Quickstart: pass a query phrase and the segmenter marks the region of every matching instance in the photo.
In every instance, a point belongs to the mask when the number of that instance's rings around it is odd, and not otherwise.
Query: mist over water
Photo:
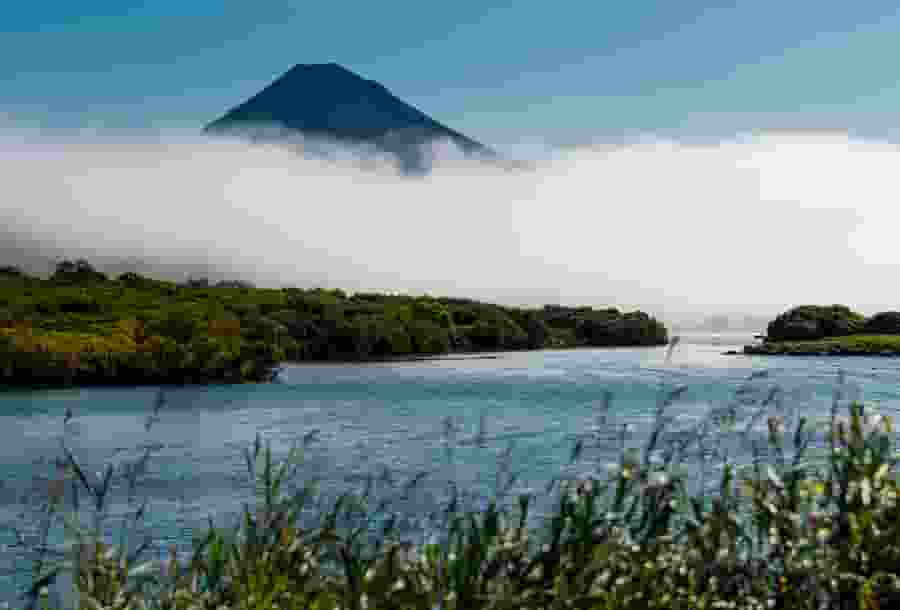
[[[7,125],[0,134],[0,164],[4,169],[4,192],[0,204],[1,261],[47,272],[58,257],[82,257],[115,270],[135,269],[180,280],[187,274],[246,279],[262,285],[381,290],[472,297],[512,304],[564,303],[642,308],[669,320],[684,314],[731,312],[772,315],[799,303],[845,303],[866,312],[897,307],[900,288],[883,280],[900,269],[900,252],[893,247],[900,187],[894,174],[900,155],[896,145],[837,134],[763,133],[703,144],[644,138],[625,144],[549,152],[529,169],[512,170],[440,155],[430,175],[404,178],[385,160],[304,158],[282,148],[168,132],[153,134],[60,133]]]

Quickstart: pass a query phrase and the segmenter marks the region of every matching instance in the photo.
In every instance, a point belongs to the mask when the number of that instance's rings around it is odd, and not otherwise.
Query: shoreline
[[[799,341],[769,341],[743,347],[743,355],[751,356],[755,355],[816,356],[820,357],[835,356],[900,357],[900,335],[854,334],[813,340]]]
[[[439,361],[482,360],[495,360],[502,359],[505,354],[516,353],[523,351],[542,351],[540,350],[510,350],[510,351],[487,354],[479,354],[475,353],[438,355],[406,356],[387,357],[351,360],[309,360],[285,361],[279,364],[283,366],[311,366],[334,365],[356,365],[402,363]]]
[[[585,345],[577,346],[544,347],[533,349],[520,349],[500,350],[485,352],[470,351],[452,352],[445,354],[423,355],[415,355],[361,359],[303,360],[292,361],[288,360],[281,362],[280,365],[303,366],[318,366],[332,364],[337,365],[360,364],[373,364],[440,361],[477,360],[495,360],[502,359],[510,354],[529,353],[548,351],[553,352],[567,351],[608,350],[643,348],[657,348],[668,347],[669,343],[650,345],[621,345],[599,346]]]
[[[159,382],[143,384],[136,384],[132,382],[118,382],[114,379],[98,383],[50,383],[36,385],[18,384],[0,384],[0,393],[74,389],[105,388],[127,388],[144,387],[148,388],[199,387],[209,387],[239,385],[276,385],[284,382],[279,377],[278,368],[287,366],[296,367],[399,364],[423,363],[441,361],[464,361],[501,360],[511,354],[547,351],[604,350],[642,348],[655,348],[666,347],[669,343],[653,345],[607,346],[579,346],[547,347],[535,349],[492,351],[487,353],[479,352],[463,352],[429,355],[415,355],[349,360],[287,360],[278,363],[273,378],[268,380],[231,382],[219,380],[188,382]]]

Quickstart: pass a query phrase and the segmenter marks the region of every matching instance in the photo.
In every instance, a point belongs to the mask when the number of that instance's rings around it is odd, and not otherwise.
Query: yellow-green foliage
[[[51,279],[39,279],[22,274],[0,273],[0,374],[5,382],[26,385],[72,383],[140,383],[261,380],[270,378],[278,362],[286,360],[361,360],[418,354],[441,354],[453,351],[525,349],[587,345],[653,345],[667,342],[666,328],[642,312],[623,314],[615,310],[602,310],[603,326],[590,308],[562,308],[524,309],[481,303],[473,300],[364,293],[349,296],[340,290],[263,289],[232,282],[213,285],[197,281],[179,285],[128,273],[112,281],[83,261],[62,262]]]
[[[819,306],[806,305],[793,308],[779,315],[768,324],[766,340],[763,344],[745,347],[745,354],[790,354],[797,355],[820,354],[848,355],[889,354],[900,354],[900,312],[890,311],[877,313],[867,318],[843,305]]]

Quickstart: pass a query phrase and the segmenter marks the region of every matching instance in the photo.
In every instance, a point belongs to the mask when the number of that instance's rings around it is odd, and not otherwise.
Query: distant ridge
[[[379,83],[365,79],[336,63],[320,64],[298,64],[261,91],[204,128],[206,133],[246,135],[255,140],[277,140],[286,136],[301,135],[305,138],[366,146],[395,155],[406,170],[421,170],[429,167],[429,149],[438,141],[450,141],[466,155],[497,160],[496,153],[484,145],[438,122],[395,96]]]

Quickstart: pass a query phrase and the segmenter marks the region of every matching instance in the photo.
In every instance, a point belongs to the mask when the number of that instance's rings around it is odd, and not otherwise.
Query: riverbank
[[[809,356],[900,356],[900,335],[863,335],[859,334],[805,341],[764,341],[758,344],[744,346],[743,355],[786,355]]]
[[[491,360],[499,360],[506,354],[516,353],[523,350],[508,351],[489,354],[468,353],[460,354],[456,353],[430,356],[401,356],[374,358],[363,360],[338,360],[316,361],[285,361],[282,365],[299,366],[320,366],[324,364],[332,364],[338,366],[349,365],[372,364],[410,363],[421,362],[446,361]]]
[[[450,356],[558,348],[655,346],[668,344],[668,331],[660,321],[641,311],[555,305],[516,307],[460,298],[371,293],[348,294],[341,290],[285,288],[259,288],[240,282],[187,281],[183,285],[127,273],[112,280],[85,261],[63,262],[51,278],[32,277],[16,270],[0,269],[0,385],[27,387],[272,382],[281,364],[292,362],[410,362]]]

